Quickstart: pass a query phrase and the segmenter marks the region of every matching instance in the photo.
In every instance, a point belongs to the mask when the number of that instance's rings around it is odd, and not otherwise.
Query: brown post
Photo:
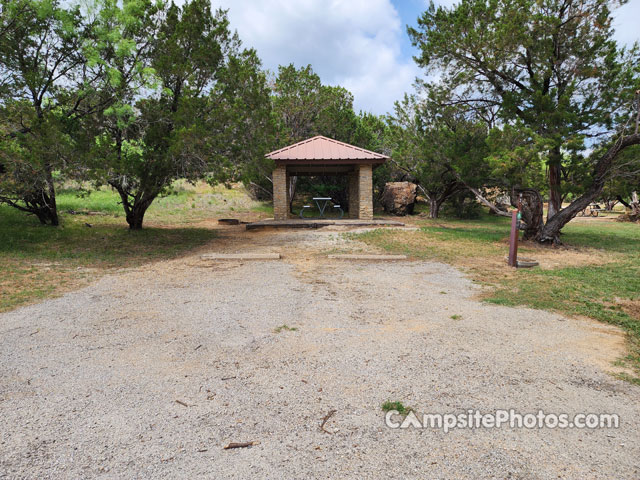
[[[356,171],[349,173],[348,179],[349,183],[348,187],[349,217],[352,218],[358,218],[359,214],[359,173],[357,165],[356,167]]]
[[[514,211],[512,214],[511,230],[510,239],[509,255],[508,260],[508,265],[513,267],[517,267],[517,255],[519,232],[517,227],[518,219],[518,211]]]
[[[373,220],[373,196],[372,173],[372,165],[370,164],[359,165],[358,180],[359,198],[358,213],[359,211],[358,218],[365,220]]]
[[[273,172],[272,178],[273,186],[274,220],[284,220],[288,219],[289,205],[288,178],[286,166],[278,165]]]

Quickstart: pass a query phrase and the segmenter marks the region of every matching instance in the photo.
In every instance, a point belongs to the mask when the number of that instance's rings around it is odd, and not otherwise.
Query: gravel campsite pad
[[[640,479],[640,388],[610,376],[611,362],[624,353],[624,337],[613,327],[539,311],[492,306],[477,301],[478,288],[451,266],[421,261],[384,262],[328,259],[326,253],[367,249],[331,230],[248,233],[231,226],[206,249],[185,257],[112,274],[77,292],[0,315],[0,478],[389,478]],[[447,433],[437,429],[391,429],[384,425],[383,402],[398,401],[420,413],[460,413],[474,408],[486,413],[511,408],[523,413],[616,413],[622,423],[618,429],[457,429]],[[202,253],[244,251],[283,254],[281,261],[203,261]],[[250,447],[223,449],[232,443],[253,442]]]

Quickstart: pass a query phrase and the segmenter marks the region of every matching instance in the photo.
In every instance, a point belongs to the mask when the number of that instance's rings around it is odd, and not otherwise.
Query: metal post
[[[518,217],[519,213],[517,210],[512,212],[512,218],[510,238],[510,245],[509,250],[508,265],[513,267],[517,267],[517,253],[519,233],[518,228]]]

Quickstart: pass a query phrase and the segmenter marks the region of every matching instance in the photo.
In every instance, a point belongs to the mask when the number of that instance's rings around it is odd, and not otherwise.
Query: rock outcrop
[[[416,184],[408,182],[387,182],[381,198],[381,203],[385,211],[390,214],[402,216],[412,214],[415,206],[417,188]]]

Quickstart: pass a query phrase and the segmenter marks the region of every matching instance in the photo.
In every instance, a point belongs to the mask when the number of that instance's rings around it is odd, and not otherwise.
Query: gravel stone
[[[612,327],[525,308],[508,308],[480,303],[475,298],[481,289],[451,266],[424,261],[389,263],[345,262],[325,257],[332,250],[380,253],[341,237],[340,230],[244,233],[238,227],[229,227],[205,250],[180,259],[152,264],[111,275],[80,291],[0,315],[0,478],[230,478],[319,479],[323,478],[590,479],[640,479],[640,389],[607,374],[608,365],[622,350],[597,350],[599,345],[620,345],[621,333]],[[433,429],[391,430],[384,425],[383,401],[399,401],[421,413],[454,413],[512,408],[522,412],[619,413],[621,428],[600,430],[500,429],[455,430],[448,433]],[[250,247],[252,252],[284,252],[281,262],[257,261],[207,264],[199,258],[203,252],[231,252]],[[223,450],[230,442],[260,442],[251,447]],[[336,410],[323,427],[319,425],[330,410]],[[297,330],[276,329],[285,324]]]

